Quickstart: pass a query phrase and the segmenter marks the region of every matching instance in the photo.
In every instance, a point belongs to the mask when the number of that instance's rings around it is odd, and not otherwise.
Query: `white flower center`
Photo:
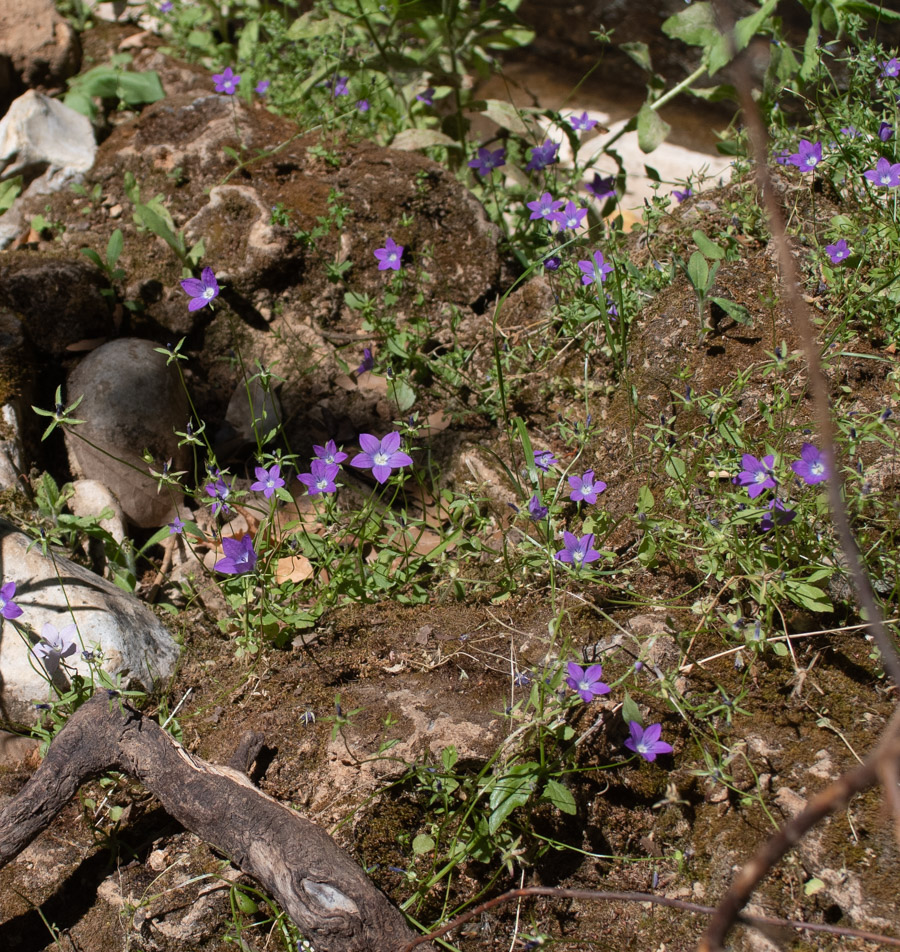
[[[814,155],[808,155],[806,159],[806,164],[808,167],[812,167],[816,165],[818,161],[817,157]]]
[[[767,480],[768,476],[768,473],[764,471],[758,471],[753,478],[756,483],[761,483]]]
[[[591,687],[591,683],[585,679],[578,682],[578,690],[583,691],[588,691]]]
[[[810,466],[810,472],[814,475],[819,475],[823,474],[825,469],[824,465],[821,461],[817,461]]]
[[[891,176],[888,174],[881,176],[880,181],[881,184],[886,186],[891,184]]]
[[[321,477],[316,483],[316,488],[321,491],[324,491],[328,485],[329,481],[326,477]]]
[[[387,453],[382,450],[378,450],[373,456],[373,462],[375,466],[386,466],[389,462],[389,457]]]
[[[576,550],[572,552],[572,556],[573,562],[579,563],[583,561],[585,553],[580,550]]]
[[[212,286],[204,288],[202,293],[202,297],[206,300],[211,300],[215,294],[215,290]]]

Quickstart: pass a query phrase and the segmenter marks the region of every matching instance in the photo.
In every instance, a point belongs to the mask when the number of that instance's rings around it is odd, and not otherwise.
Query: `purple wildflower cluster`
[[[575,662],[567,662],[565,684],[587,704],[597,698],[609,693],[611,689],[602,679],[603,672],[601,664],[594,664],[585,668]],[[625,747],[649,762],[653,762],[659,755],[673,753],[672,745],[660,740],[662,728],[660,724],[651,724],[645,728],[636,721],[628,721],[629,736],[624,742]]]
[[[43,665],[49,677],[53,679],[59,668],[60,661],[73,655],[77,649],[76,640],[77,630],[75,624],[69,624],[58,630],[52,623],[45,623],[42,629],[40,641],[31,646],[31,652]],[[14,600],[16,592],[16,582],[10,581],[0,586],[0,617],[11,622],[23,615],[23,611]],[[85,657],[89,659],[93,656],[85,652]]]
[[[763,531],[769,531],[776,525],[786,525],[793,521],[797,512],[788,508],[778,495],[779,482],[775,472],[775,455],[766,455],[760,459],[750,454],[742,454],[742,471],[732,479],[734,484],[746,487],[750,499],[756,499],[769,489],[775,492],[767,504],[768,512],[764,513],[758,527]],[[828,479],[829,469],[825,455],[814,444],[804,443],[801,449],[801,458],[790,463],[791,469],[806,485],[814,485]]]

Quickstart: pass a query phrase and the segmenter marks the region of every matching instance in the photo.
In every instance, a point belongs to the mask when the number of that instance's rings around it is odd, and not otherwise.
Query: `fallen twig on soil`
[[[405,946],[400,952],[410,952],[419,945],[441,937],[458,928],[485,911],[516,899],[531,896],[547,896],[552,898],[649,903],[665,906],[696,914],[710,915],[716,912],[716,908],[647,893],[624,891],[609,891],[544,887],[526,887],[511,890],[471,909],[440,929],[416,939]],[[843,936],[900,947],[900,939],[850,928],[763,916],[738,914],[738,920],[749,925],[773,927],[787,927],[800,930]]]
[[[232,862],[254,878],[272,895],[318,952],[394,952],[416,936],[401,914],[324,830],[255,788],[243,771],[260,750],[260,736],[247,737],[231,761],[243,769],[210,764],[188,752],[152,720],[103,691],[80,707],[53,741],[42,764],[22,790],[0,810],[0,868],[11,860],[50,824],[86,780],[113,769],[137,779],[158,798],[168,813],[186,828],[228,856]]]

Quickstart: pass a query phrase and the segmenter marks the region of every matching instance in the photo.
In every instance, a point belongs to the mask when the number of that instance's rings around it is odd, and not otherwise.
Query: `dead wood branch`
[[[44,761],[23,789],[0,811],[0,867],[9,862],[50,824],[85,781],[112,769],[138,779],[184,827],[228,856],[234,864],[256,880],[277,901],[318,952],[395,952],[416,937],[402,915],[324,830],[255,788],[244,773],[230,767],[212,765],[189,753],[157,724],[134,709],[102,693],[80,707],[52,743]],[[253,745],[241,751],[244,761],[252,752]]]

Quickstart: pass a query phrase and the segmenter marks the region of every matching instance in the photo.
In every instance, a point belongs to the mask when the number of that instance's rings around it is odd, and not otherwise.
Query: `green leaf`
[[[518,135],[527,136],[531,134],[531,128],[522,118],[519,111],[512,103],[501,100],[488,99],[484,103],[484,107],[480,112],[501,126]]]
[[[900,22],[900,12],[888,9],[882,4],[877,5],[866,0],[832,0],[832,4],[842,15],[848,13],[855,13],[870,19],[877,19]]]
[[[694,252],[691,256],[687,269],[689,279],[697,292],[704,297],[708,289],[709,273],[709,267],[706,258],[699,252]]]
[[[683,459],[676,457],[669,457],[665,463],[665,468],[667,475],[674,479],[679,480],[683,479],[686,472],[686,465]]]
[[[725,251],[718,245],[709,239],[703,231],[699,230],[693,230],[692,236],[699,249],[706,258],[713,260],[721,260],[725,258]]]
[[[412,843],[413,852],[417,855],[422,855],[431,852],[435,846],[435,840],[426,834],[419,834],[414,839]]]
[[[636,722],[643,727],[643,720],[637,704],[626,690],[622,706],[622,717],[626,724]]]
[[[123,234],[120,228],[116,228],[109,239],[106,252],[107,263],[110,270],[114,268],[122,252],[124,244]]]
[[[624,52],[640,67],[648,72],[652,72],[652,64],[648,46],[645,42],[636,41],[634,42],[627,42],[619,44],[619,49]]]
[[[575,815],[577,811],[576,802],[571,792],[561,783],[553,779],[549,779],[542,795],[542,799],[548,800],[561,812],[570,815]]]
[[[102,270],[104,266],[102,260],[97,252],[89,248],[82,248],[81,253]]]
[[[441,760],[445,771],[450,771],[454,766],[458,759],[458,753],[455,745],[449,745],[441,751]]]
[[[694,4],[664,21],[661,27],[662,31],[671,38],[680,40],[689,45],[709,48],[720,35],[712,6],[708,1]]]
[[[410,128],[402,131],[396,135],[390,144],[392,148],[408,151],[435,146],[443,146],[451,148],[460,148],[460,143],[439,130],[431,129],[422,129]]]
[[[0,182],[0,215],[9,209],[22,190],[23,186],[23,179],[22,175],[17,175],[4,181]]]
[[[491,812],[488,824],[489,833],[493,836],[513,810],[527,802],[532,794],[535,777],[540,765],[536,763],[515,764],[504,776],[497,780],[491,791],[489,801]]]
[[[639,512],[646,513],[650,512],[653,508],[655,504],[655,499],[650,489],[647,485],[643,485],[638,491],[637,506]]]
[[[649,103],[645,102],[641,107],[637,117],[638,140],[640,149],[645,153],[649,153],[653,151],[664,141],[672,127],[660,117],[657,112],[652,109]]]
[[[789,579],[784,582],[784,587],[788,597],[797,604],[814,612],[833,612],[833,606],[828,596],[822,589],[804,582]]]
[[[395,401],[400,412],[404,413],[412,407],[416,401],[416,392],[409,384],[402,380],[395,378],[388,381],[388,394],[389,398]]]
[[[738,53],[745,48],[760,29],[765,21],[775,10],[778,0],[766,0],[760,9],[749,15],[738,20],[734,27],[734,39],[736,50]],[[817,19],[815,7],[812,16]]]
[[[724,298],[718,297],[713,297],[709,299],[721,308],[731,319],[740,324],[748,325],[752,323],[752,317],[747,308],[740,304]]]

